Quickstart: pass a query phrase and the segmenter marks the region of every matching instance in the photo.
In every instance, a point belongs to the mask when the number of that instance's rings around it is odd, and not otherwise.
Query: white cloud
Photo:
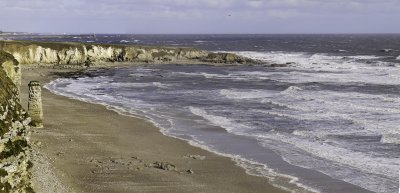
[[[243,29],[239,24],[251,26],[265,26],[269,23],[275,23],[274,19],[279,19],[279,22],[296,23],[310,21],[309,27],[319,29],[324,20],[340,23],[345,15],[347,20],[356,22],[354,18],[375,18],[371,21],[379,20],[381,24],[387,22],[387,18],[399,18],[400,12],[400,0],[95,0],[0,0],[0,25],[22,31],[50,29],[57,23],[64,22],[65,28],[72,29],[87,30],[91,28],[101,28],[102,23],[107,21],[109,25],[121,26],[132,25],[162,25],[161,21],[176,26],[193,26],[200,23],[205,26],[219,27],[229,29]],[[78,28],[72,24],[75,22],[83,25]],[[376,24],[370,23],[371,27]]]

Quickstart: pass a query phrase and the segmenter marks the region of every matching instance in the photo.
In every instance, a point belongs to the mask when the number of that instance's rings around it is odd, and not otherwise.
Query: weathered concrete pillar
[[[43,111],[42,107],[41,88],[40,83],[37,81],[31,81],[28,86],[29,86],[29,94],[28,109],[28,113],[32,120],[31,122],[31,126],[38,128],[42,128],[43,126]]]

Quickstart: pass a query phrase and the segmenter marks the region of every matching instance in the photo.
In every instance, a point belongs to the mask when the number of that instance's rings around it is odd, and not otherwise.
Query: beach
[[[38,192],[189,192],[286,192],[271,185],[267,178],[248,175],[243,168],[239,167],[229,158],[223,157],[190,145],[185,141],[162,135],[159,129],[147,120],[118,114],[101,105],[87,103],[54,94],[43,88],[44,129],[33,129],[30,140],[33,147],[33,174],[34,188]],[[60,73],[54,72],[69,72],[74,70],[42,68],[24,68],[21,93],[22,106],[27,107],[28,82],[32,80],[39,80],[43,85],[59,77]]]

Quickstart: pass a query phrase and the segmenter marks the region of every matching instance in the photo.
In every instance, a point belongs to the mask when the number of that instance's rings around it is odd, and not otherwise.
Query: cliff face
[[[208,52],[192,48],[175,48],[161,47],[139,46],[110,45],[98,44],[64,43],[51,43],[39,42],[17,41],[0,41],[0,49],[13,55],[18,62],[25,65],[27,64],[54,65],[88,65],[99,62],[131,62],[152,63],[175,62],[183,62],[188,61],[210,63],[240,64],[259,63],[259,61],[256,61],[233,54],[213,53]]]
[[[30,119],[19,103],[18,87],[14,83],[14,81],[20,81],[20,77],[18,65],[11,55],[0,51],[0,192],[33,192],[30,181],[30,174],[29,170],[31,166],[27,153],[29,149],[28,140],[28,132]]]
[[[0,51],[1,52],[0,57],[0,65],[3,70],[6,74],[11,80],[19,90],[20,87],[21,85],[21,70],[20,66],[18,62],[13,56],[13,55],[3,52]]]

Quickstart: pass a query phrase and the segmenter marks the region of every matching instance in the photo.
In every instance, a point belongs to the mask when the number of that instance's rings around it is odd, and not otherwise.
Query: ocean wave
[[[303,90],[302,88],[295,86],[291,86],[289,87],[280,93],[283,94],[288,94],[290,95],[295,94]]]
[[[365,153],[357,152],[343,148],[331,145],[323,140],[325,136],[318,133],[297,131],[293,133],[297,136],[304,136],[305,138],[294,137],[283,133],[269,133],[257,136],[259,140],[263,138],[267,139],[276,140],[293,145],[293,146],[318,157],[356,168],[361,171],[378,175],[386,176],[386,179],[393,179],[397,176],[397,172],[400,168],[400,163],[398,158],[375,157]],[[212,115],[203,109],[191,107],[191,112],[209,121],[213,124],[224,128],[231,133],[242,135],[249,135],[244,133],[243,134],[244,129],[237,129],[244,126],[241,124],[236,124],[233,120],[226,117]],[[363,187],[366,187],[373,191],[382,191],[382,189],[387,192],[391,187],[380,187],[372,183],[366,186],[359,184]],[[347,181],[354,183],[354,182],[358,183],[357,179],[348,178]],[[335,155],[341,155],[340,157]],[[315,137],[317,137],[317,141]]]
[[[278,140],[287,143],[289,143],[315,156],[352,166],[364,171],[386,176],[393,178],[393,177],[397,176],[397,170],[400,170],[400,160],[395,158],[389,158],[371,157],[370,155],[360,152],[356,152],[329,144],[322,141],[314,141],[314,138],[301,138],[295,137],[281,133],[269,134],[263,135],[259,135],[258,137]],[[243,129],[247,125],[238,124],[232,119],[225,117],[213,115],[202,109],[198,108],[190,107],[190,111],[194,114],[202,117],[217,126],[224,128],[228,131],[238,134],[246,130],[250,130],[250,128]],[[297,131],[293,134],[297,136],[310,136],[305,132]],[[314,134],[313,133],[312,137],[319,136]],[[341,155],[341,157],[337,157],[336,155]],[[318,137],[322,138],[325,136],[320,136]],[[364,160],[361,163],[360,160]]]
[[[172,86],[171,84],[167,84],[159,82],[152,82],[152,86],[153,85],[159,88],[168,88]]]
[[[177,136],[184,135],[186,130],[178,134],[174,133],[179,125],[172,114],[163,114],[161,110],[172,103],[178,107],[180,113],[186,114],[197,123],[221,127],[231,134],[245,136],[262,143],[274,140],[278,144],[288,144],[287,152],[280,154],[294,165],[319,170],[328,175],[375,191],[380,190],[376,183],[389,183],[389,188],[382,188],[388,192],[392,185],[393,172],[388,169],[399,169],[398,158],[394,155],[388,155],[392,150],[392,146],[397,144],[397,137],[392,135],[398,133],[398,123],[400,111],[400,100],[395,94],[391,95],[379,93],[371,94],[352,92],[345,90],[320,90],[318,85],[308,86],[290,83],[299,79],[312,77],[318,81],[332,74],[339,74],[338,72],[325,74],[318,72],[306,74],[305,70],[283,71],[266,70],[254,71],[248,71],[244,68],[226,71],[222,74],[210,71],[181,72],[175,68],[167,75],[175,78],[183,78],[187,81],[187,77],[205,78],[210,82],[217,80],[225,85],[224,89],[217,87],[206,88],[201,85],[174,91],[169,83],[148,81],[148,82],[119,83],[121,76],[113,81],[106,77],[84,78],[61,81],[54,89],[79,98],[100,103],[117,104],[126,106],[125,112],[130,113],[129,109],[139,109],[149,115],[150,119],[154,120],[159,127],[166,128],[161,132]],[[131,76],[158,76],[154,69],[139,68],[131,71]],[[146,87],[169,88],[164,90],[158,89],[159,93],[150,93],[145,89],[123,90],[116,95],[116,91],[124,86],[134,88]],[[265,87],[257,79],[279,79],[279,88]],[[172,92],[185,100],[181,104],[171,100],[166,104],[162,97],[164,93],[168,98]],[[295,160],[300,157],[305,160],[311,157],[315,157],[326,162],[320,161],[321,165],[299,162]],[[232,82],[238,78],[249,80],[257,82],[251,86]],[[356,170],[361,171],[360,175],[346,175]],[[110,94],[102,89],[118,88]],[[343,167],[340,173],[331,169],[336,167]],[[149,94],[158,96],[149,100],[145,99]],[[380,147],[389,149],[381,152],[375,149]],[[103,93],[115,95],[110,97],[99,95]],[[343,158],[329,156],[343,154]],[[248,167],[248,171],[255,171],[254,167]],[[161,98],[160,104],[155,101],[157,97]],[[292,150],[300,155],[293,157]],[[130,100],[131,96],[142,100]],[[322,165],[327,162],[334,165]],[[364,186],[361,181],[370,184]],[[276,149],[277,152],[286,150]],[[373,72],[375,75],[382,72]],[[370,162],[365,164],[363,160]],[[260,166],[261,171],[265,170]],[[355,72],[363,71],[359,69]]]
[[[74,85],[75,89],[71,90],[72,89],[61,88],[58,86],[68,84],[72,80],[68,79],[57,79],[45,85],[44,87],[53,93],[85,102],[104,105],[107,109],[112,110],[122,115],[145,119],[145,120],[149,121],[159,128],[163,134],[167,136],[181,139],[187,141],[191,145],[201,148],[219,155],[231,158],[237,165],[244,168],[247,174],[266,177],[273,182],[276,187],[284,189],[290,192],[300,192],[304,191],[309,192],[318,192],[317,190],[300,183],[299,178],[289,175],[279,173],[273,170],[266,165],[255,161],[249,160],[238,155],[223,153],[206,144],[202,143],[200,139],[196,139],[194,135],[191,140],[179,137],[169,132],[168,126],[161,123],[163,119],[169,119],[161,115],[151,114],[150,112],[136,109],[142,109],[137,107],[135,109],[116,105],[112,105],[112,97],[105,100],[105,98],[93,98],[91,94],[83,96],[78,92],[74,92],[81,89]],[[222,117],[209,114],[204,110],[200,108],[190,107],[190,111],[196,115],[204,118],[218,126],[223,125],[229,128],[233,124],[238,125]],[[127,105],[127,101],[119,101]],[[171,122],[169,127],[173,127],[173,123]],[[140,101],[135,101],[134,103],[140,103]]]
[[[264,91],[256,90],[241,90],[227,89],[223,89],[219,91],[219,94],[231,99],[254,99],[270,97],[273,95],[273,92]]]
[[[217,126],[221,127],[227,130],[228,131],[232,132],[236,130],[237,131],[241,131],[250,129],[247,126],[241,125],[240,126],[231,119],[222,116],[218,116],[210,114],[205,110],[200,108],[194,107],[189,107],[190,112],[205,119],[214,125]],[[241,129],[245,127],[248,129]]]
[[[354,151],[349,151],[342,148],[336,148],[333,146],[329,145],[330,141],[318,140],[309,141],[305,140],[300,140],[297,136],[291,141],[291,137],[284,134],[276,134],[264,135],[259,137],[267,139],[262,142],[262,146],[274,149],[278,153],[283,156],[284,160],[289,163],[306,168],[313,168],[336,179],[340,179],[349,183],[354,184],[374,192],[393,192],[397,188],[396,186],[397,182],[395,177],[387,177],[395,175],[397,167],[393,167],[398,159],[390,159],[374,157],[367,154]],[[306,156],[301,152],[305,150],[314,156]],[[386,175],[377,174],[373,175],[374,171],[378,171],[380,173],[385,173]],[[380,170],[383,168],[387,168],[382,171]],[[373,171],[369,171],[372,167]]]
[[[192,42],[197,43],[207,43],[212,41],[197,40]]]
[[[400,99],[391,96],[367,94],[352,92],[341,93],[329,91],[303,91],[300,87],[292,86],[281,92],[264,90],[234,89],[223,89],[219,91],[219,94],[227,98],[237,100],[249,100],[263,104],[275,105],[277,108],[262,110],[254,109],[248,113],[252,114],[282,117],[302,121],[316,121],[320,122],[327,121],[344,123],[348,123],[347,129],[335,129],[332,124],[328,129],[316,127],[314,132],[319,132],[325,135],[342,135],[351,134],[355,135],[360,134],[378,136],[396,133],[397,129],[397,120],[399,119],[400,109]],[[327,126],[319,125],[323,127]]]
[[[270,52],[263,52],[243,51],[241,52],[233,52],[239,55],[265,61],[269,63],[278,64],[289,64],[290,67],[297,67],[311,69],[315,69],[335,71],[346,70],[359,69],[368,68],[372,66],[368,63],[374,63],[383,57],[372,55],[340,56],[338,56],[320,53],[316,54],[312,54],[304,52],[278,52],[274,51]]]
[[[351,151],[347,149],[342,148],[330,145],[331,144],[321,141],[312,141],[308,139],[301,139],[297,137],[294,137],[280,133],[265,135],[259,137],[264,137],[270,139],[278,140],[287,143],[291,144],[294,146],[312,154],[312,155],[317,156],[322,158],[351,166],[356,168],[365,172],[377,174],[386,176],[392,179],[396,178],[400,169],[400,159],[396,158],[389,158],[373,157],[367,154],[359,152]]]
[[[292,193],[303,192],[309,192],[320,193],[320,191],[314,188],[305,185],[300,182],[300,179],[294,176],[285,174],[279,173],[274,170],[269,168],[267,164],[258,162],[253,160],[249,160],[239,155],[234,154],[222,153],[211,146],[208,145],[203,142],[195,137],[193,139],[188,141],[190,145],[201,148],[208,151],[222,156],[231,158],[237,165],[245,169],[246,173],[250,175],[258,176],[263,177],[267,177],[271,181],[273,186],[277,187]]]
[[[253,79],[255,78],[245,77],[234,73],[226,74],[218,74],[210,73],[200,72],[196,73],[186,72],[172,72],[173,74],[177,74],[185,76],[203,76],[204,78],[211,79],[224,79],[241,80]]]
[[[342,83],[349,84],[361,83],[364,84],[372,84],[389,85],[400,84],[400,68],[393,68],[392,64],[378,62],[375,64],[380,66],[370,65],[359,69],[350,67],[342,68],[336,67],[332,68],[332,64],[328,63],[325,65],[321,65],[317,68],[311,69],[301,69],[304,67],[295,68],[293,67],[290,72],[274,71],[238,71],[231,74],[234,78],[235,77],[247,80],[253,80],[257,79],[262,80],[272,80],[284,83],[294,83],[292,84],[302,83],[319,82],[323,83],[342,84]]]

